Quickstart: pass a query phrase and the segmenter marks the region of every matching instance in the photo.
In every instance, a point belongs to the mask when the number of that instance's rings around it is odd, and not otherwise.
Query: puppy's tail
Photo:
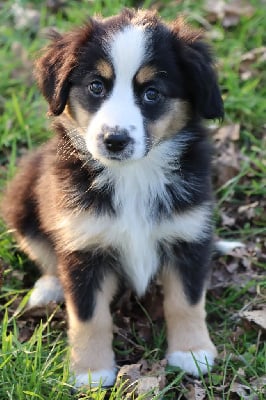
[[[242,248],[246,245],[239,241],[234,241],[220,240],[216,240],[214,243],[214,256],[218,256],[230,254],[231,252],[237,248]]]

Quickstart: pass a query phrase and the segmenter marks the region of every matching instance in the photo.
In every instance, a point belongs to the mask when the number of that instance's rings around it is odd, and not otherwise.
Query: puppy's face
[[[176,68],[171,72],[171,65],[175,62],[171,51],[165,61],[163,46],[155,46],[156,34],[150,32],[142,26],[132,24],[123,28],[112,34],[105,43],[86,71],[85,60],[82,60],[82,78],[80,82],[80,71],[78,67],[72,77],[72,86],[69,99],[70,112],[84,131],[84,137],[87,148],[93,157],[102,161],[109,160],[132,160],[144,157],[155,143],[179,130],[185,125],[187,117],[187,104],[184,97],[184,91],[180,71]]]
[[[82,31],[76,31],[74,36],[58,37],[45,55],[37,65],[41,71],[38,76],[40,85],[50,105],[52,113],[57,115],[64,111],[75,121],[83,138],[87,151],[96,159],[104,163],[133,160],[144,157],[153,146],[178,133],[186,124],[191,117],[203,114],[196,98],[205,95],[201,93],[192,94],[193,90],[197,92],[202,91],[202,83],[194,84],[197,72],[192,70],[198,69],[198,75],[205,73],[211,87],[208,91],[208,99],[200,98],[201,103],[209,102],[212,96],[218,98],[216,116],[221,117],[222,109],[219,91],[208,53],[205,47],[199,49],[203,54],[193,49],[181,36],[179,27],[170,28],[160,22],[156,16],[147,12],[124,11],[120,16],[105,20],[93,21]],[[43,77],[44,70],[48,71],[47,62],[50,67],[51,79],[54,83],[54,88],[47,90]],[[54,61],[48,55],[53,51]],[[49,79],[49,75],[46,79],[46,86]],[[68,61],[67,52],[70,52]],[[177,34],[179,28],[179,38]],[[198,80],[202,79],[199,75]]]

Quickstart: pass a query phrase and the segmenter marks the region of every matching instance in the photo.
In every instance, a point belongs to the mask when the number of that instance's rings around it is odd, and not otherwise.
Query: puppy
[[[22,250],[38,264],[43,275],[36,283],[29,302],[31,307],[65,299],[69,324],[68,336],[71,349],[71,366],[77,388],[83,384],[112,386],[117,375],[112,343],[112,320],[109,309],[110,303],[121,285],[128,285],[141,297],[155,275],[160,277],[164,292],[164,309],[167,328],[168,349],[166,355],[168,363],[196,376],[212,367],[216,353],[205,322],[205,294],[213,243],[212,211],[213,203],[210,174],[211,147],[201,120],[223,118],[223,105],[209,47],[202,40],[199,32],[191,31],[180,19],[171,24],[164,24],[154,12],[125,9],[120,15],[105,19],[90,19],[86,25],[62,36],[54,31],[51,43],[36,63],[36,75],[39,86],[49,105],[50,115],[54,116],[54,137],[23,160],[17,175],[7,190],[4,203],[4,215],[8,225],[13,229]]]

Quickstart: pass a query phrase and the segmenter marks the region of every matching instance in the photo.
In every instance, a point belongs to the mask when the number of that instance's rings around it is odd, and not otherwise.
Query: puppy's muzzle
[[[115,153],[123,151],[129,143],[130,139],[128,135],[124,133],[112,134],[114,133],[105,133],[104,136],[103,140],[107,150]]]
[[[105,147],[108,152],[113,153],[120,153],[124,151],[131,142],[132,144],[132,139],[129,135],[129,132],[125,129],[116,126],[113,128],[105,125],[102,130],[103,132],[103,142]]]

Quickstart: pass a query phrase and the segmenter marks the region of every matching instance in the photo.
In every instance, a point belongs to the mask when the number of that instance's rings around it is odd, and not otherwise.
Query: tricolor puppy
[[[84,26],[62,36],[54,32],[53,40],[36,64],[36,75],[41,90],[48,102],[54,121],[55,136],[25,159],[7,192],[5,200],[5,220],[14,231],[22,249],[39,265],[43,275],[37,282],[29,302],[29,307],[65,299],[68,313],[71,365],[77,387],[86,384],[113,385],[116,375],[116,367],[112,344],[112,319],[110,313],[110,303],[121,285],[127,284],[141,297],[153,278],[159,276],[163,284],[164,304],[168,343],[167,358],[170,365],[177,366],[194,375],[205,373],[213,364],[217,352],[209,336],[205,320],[205,293],[213,244],[211,179],[210,175],[211,147],[201,120],[223,118],[223,105],[209,48],[201,39],[199,32],[193,32],[179,20],[169,25],[162,22],[154,12],[126,10],[119,15],[106,19],[92,19]]]

